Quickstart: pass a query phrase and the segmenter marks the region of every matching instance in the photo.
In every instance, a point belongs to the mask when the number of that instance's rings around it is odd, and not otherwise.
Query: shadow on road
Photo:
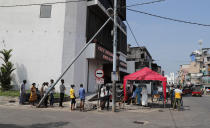
[[[39,124],[35,124],[24,126],[13,124],[0,124],[0,128],[55,128],[64,126],[69,124],[69,122],[50,122],[52,123]]]
[[[178,128],[177,125],[176,121],[171,111],[172,110],[168,110],[170,111],[170,115],[175,128]]]
[[[160,103],[151,103],[149,104],[151,108],[164,108],[164,105]],[[166,103],[165,106],[165,108],[170,108],[170,104],[168,103]]]

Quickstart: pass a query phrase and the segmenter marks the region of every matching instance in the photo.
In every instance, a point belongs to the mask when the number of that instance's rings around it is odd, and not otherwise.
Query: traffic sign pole
[[[97,107],[97,111],[99,111],[99,97],[100,99],[99,92],[99,86],[101,85],[97,84],[98,88],[98,94]]]

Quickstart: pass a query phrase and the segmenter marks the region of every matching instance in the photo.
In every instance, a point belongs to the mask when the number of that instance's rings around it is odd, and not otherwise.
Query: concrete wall
[[[40,18],[40,5],[22,7],[0,8],[0,49],[6,48],[7,49],[13,49],[12,55],[12,61],[15,65],[14,80],[13,80],[15,85],[19,84],[23,79],[27,79],[29,85],[33,82],[40,83],[40,84],[45,81],[49,81],[51,78],[55,79],[61,74],[62,55],[64,30],[65,4],[57,4],[52,6],[51,18]],[[25,4],[38,3],[51,2],[56,1],[54,0],[1,0],[0,5],[6,5]],[[62,0],[56,0],[57,2]]]
[[[88,65],[89,69],[88,77],[89,75],[88,80],[88,87],[89,85],[88,91],[91,92],[95,92],[96,91],[98,87],[97,88],[95,73],[96,69],[100,68],[101,66],[102,68],[102,64],[98,61],[94,60],[89,60],[89,67]]]
[[[127,73],[130,73],[128,74],[133,73],[135,72],[135,61],[127,61]]]
[[[200,63],[196,62],[198,63],[194,62],[191,62],[190,65],[189,70],[188,68],[189,72],[190,73],[200,73]]]
[[[62,72],[65,70],[72,60],[86,44],[86,18],[87,2],[74,2],[76,3],[72,3],[66,4],[64,28],[64,38],[63,47],[62,68]],[[67,94],[69,94],[70,85],[73,84],[75,85],[76,92],[76,96],[78,93],[79,85],[82,83],[84,86],[84,88],[87,88],[87,62],[85,54],[82,54],[75,63],[66,74],[64,77],[67,89]]]

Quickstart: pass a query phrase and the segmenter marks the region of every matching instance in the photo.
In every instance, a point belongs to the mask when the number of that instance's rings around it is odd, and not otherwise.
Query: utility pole
[[[199,84],[202,84],[202,78],[204,74],[203,73],[204,59],[204,55],[202,47],[203,41],[204,40],[199,40],[198,42],[200,46],[201,55],[200,66],[200,73],[202,73],[202,76],[200,81],[199,79]],[[202,68],[201,69],[201,67],[202,67]]]
[[[115,112],[116,110],[116,87],[117,75],[116,71],[117,63],[117,0],[114,0],[114,18],[113,33],[113,67],[112,78],[113,82],[112,89],[112,112]]]

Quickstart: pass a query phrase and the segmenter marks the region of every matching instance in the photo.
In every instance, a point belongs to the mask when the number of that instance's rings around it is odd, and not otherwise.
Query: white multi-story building
[[[71,0],[0,0],[0,49],[13,49],[12,56],[12,61],[16,69],[13,75],[13,84],[18,85],[25,79],[27,80],[29,85],[33,82],[37,83],[41,86],[42,83],[51,79],[55,79],[56,80],[67,67],[71,61],[79,52],[81,48],[83,48],[86,43],[108,18],[106,10],[107,8],[112,7],[112,2],[108,2],[105,0],[93,0],[74,2]],[[111,21],[96,38],[94,43],[92,43],[73,65],[63,78],[68,89],[72,83],[76,85],[76,90],[79,88],[79,84],[83,83],[87,91],[92,92],[96,91],[95,73],[94,73],[97,68],[101,68],[105,70],[105,82],[111,81],[112,49],[112,38],[111,33],[113,22]],[[121,71],[125,73],[126,64],[124,61],[126,57],[126,36],[119,30],[118,42],[119,58],[121,65]],[[126,26],[121,22],[125,19],[126,15],[119,15],[119,19],[118,23],[126,30]],[[26,5],[24,6],[18,6],[20,5]]]
[[[167,81],[168,85],[176,84],[175,83],[175,73],[171,72],[169,75],[165,75],[166,78],[167,76]]]

